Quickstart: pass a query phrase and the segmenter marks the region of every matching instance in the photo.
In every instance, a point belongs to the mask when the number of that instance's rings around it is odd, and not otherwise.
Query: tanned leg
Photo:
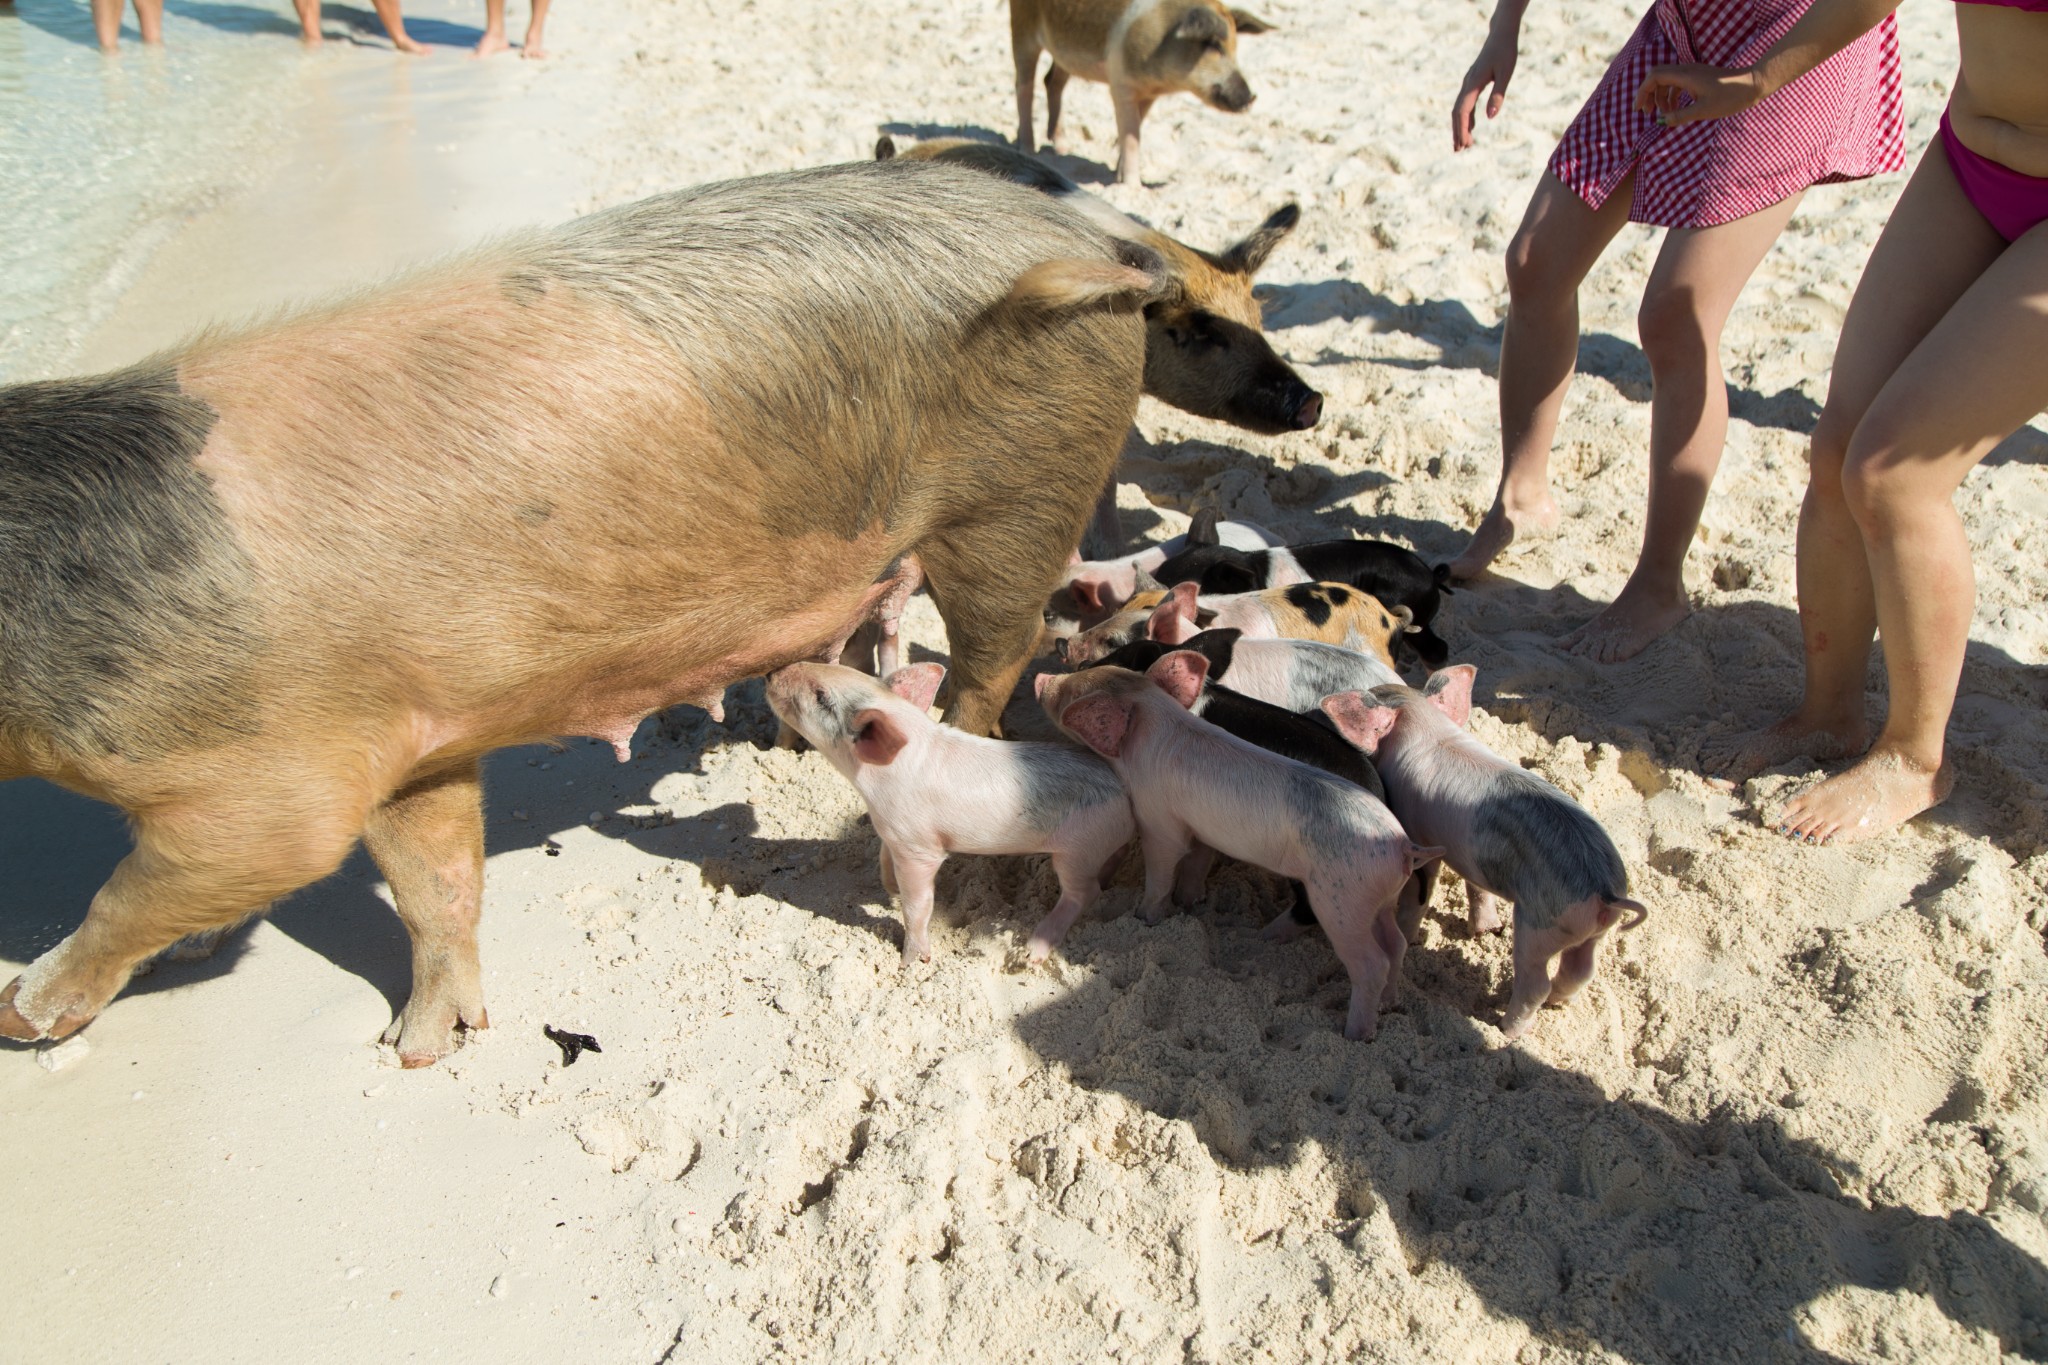
[[[1502,472],[1495,500],[1463,552],[1451,562],[1451,577],[1465,580],[1485,570],[1519,534],[1550,532],[1559,517],[1548,486],[1548,467],[1552,441],[1576,362],[1579,334],[1577,289],[1626,220],[1634,191],[1631,175],[1594,211],[1553,175],[1544,174],[1505,258],[1510,305],[1503,332],[1499,380],[1499,402],[1503,455]]]
[[[506,35],[505,18],[506,0],[485,0],[486,18],[485,32],[470,56],[477,58],[487,57],[508,50],[510,45]]]
[[[1709,228],[1669,231],[1647,284],[1639,315],[1639,333],[1654,379],[1649,460],[1650,483],[1642,548],[1634,571],[1613,603],[1561,643],[1571,652],[1606,664],[1628,659],[1690,614],[1683,570],[1725,442],[1729,406],[1718,353],[1722,329],[1743,287],[1784,227],[1801,196],[1794,196],[1736,221]]]

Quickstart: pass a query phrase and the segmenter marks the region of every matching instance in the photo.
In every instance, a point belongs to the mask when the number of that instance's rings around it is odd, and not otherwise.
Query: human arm
[[[1654,67],[1637,92],[1635,106],[1639,112],[1655,114],[1660,122],[1672,126],[1739,113],[1811,70],[1872,28],[1896,9],[1901,0],[1817,0],[1789,30],[1751,66],[1733,69],[1693,64]],[[1681,107],[1680,100],[1688,95],[1693,102]]]
[[[1486,115],[1490,120],[1499,114],[1518,59],[1519,31],[1528,0],[1498,0],[1489,28],[1488,37],[1463,81],[1452,112],[1453,150],[1462,150],[1473,145],[1476,108],[1481,92],[1492,86],[1486,104]]]

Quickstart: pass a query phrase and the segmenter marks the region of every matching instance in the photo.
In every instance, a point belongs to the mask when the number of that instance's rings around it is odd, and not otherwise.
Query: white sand
[[[1582,798],[1614,831],[1651,921],[1607,953],[1597,982],[1520,1047],[1499,1048],[1508,945],[1464,939],[1455,883],[1408,959],[1407,997],[1370,1045],[1340,1038],[1346,979],[1320,938],[1272,949],[1256,937],[1282,888],[1244,868],[1219,871],[1207,907],[1148,930],[1129,917],[1135,866],[1046,971],[1023,970],[1019,946],[1056,891],[1038,860],[958,861],[942,874],[933,963],[905,974],[858,798],[819,757],[759,749],[773,731],[756,683],[734,690],[726,728],[678,709],[621,769],[599,744],[505,754],[492,767],[484,954],[493,1027],[441,1068],[407,1074],[371,1042],[407,989],[403,939],[363,858],[199,965],[167,964],[117,1001],[55,1073],[20,1051],[0,1067],[0,1278],[11,1287],[7,1357],[201,1361],[438,1358],[518,1361],[1977,1360],[2048,1355],[2048,1132],[2041,1057],[2048,1032],[2048,737],[2038,536],[2048,502],[2048,435],[2023,430],[1958,494],[1979,556],[1979,611],[1954,727],[1958,796],[1893,839],[1844,851],[1791,847],[1758,822],[1808,772],[1799,764],[1726,795],[1697,773],[1701,743],[1774,715],[1797,687],[1791,556],[1803,454],[1845,304],[1901,179],[1814,191],[1733,318],[1725,351],[1738,419],[1691,567],[1700,612],[1641,659],[1607,670],[1563,656],[1550,642],[1620,588],[1640,537],[1648,383],[1630,317],[1656,237],[1632,229],[1585,289],[1585,349],[1556,459],[1566,530],[1450,602],[1439,629],[1480,672],[1479,734]],[[1259,104],[1240,119],[1169,100],[1146,127],[1151,188],[1110,196],[1196,243],[1218,247],[1290,197],[1306,214],[1267,272],[1273,340],[1330,399],[1319,431],[1257,439],[1146,403],[1124,493],[1131,529],[1163,536],[1204,500],[1302,537],[1358,532],[1451,552],[1491,495],[1501,253],[1548,149],[1633,21],[1619,6],[1537,5],[1506,117],[1453,159],[1446,108],[1484,27],[1481,7],[1271,3],[1282,32],[1243,45]],[[390,132],[391,157],[466,188],[449,205],[369,173],[359,126],[333,180],[223,208],[168,249],[92,360],[120,360],[208,318],[295,296],[301,283],[264,223],[295,217],[316,278],[350,235],[349,279],[496,227],[703,179],[865,156],[876,136],[1012,128],[1007,26],[994,0],[567,1],[544,73],[490,72],[494,116],[466,121],[452,83],[439,142]],[[28,783],[0,789],[0,948],[21,961],[70,928],[122,845],[111,816]],[[1954,58],[1945,5],[1905,12],[1912,146],[1931,135]],[[1088,176],[1113,156],[1107,93],[1076,84],[1069,99]],[[495,136],[517,148],[524,193],[452,174]],[[606,1050],[564,1071],[542,1023],[595,1033]],[[917,601],[912,638],[943,650],[929,601]],[[342,183],[360,216],[338,232]]]

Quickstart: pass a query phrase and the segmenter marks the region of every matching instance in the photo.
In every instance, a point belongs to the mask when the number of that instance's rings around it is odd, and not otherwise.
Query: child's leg
[[[162,45],[162,30],[163,0],[134,0],[141,38],[146,45]]]
[[[1926,153],[1876,244],[1844,320],[1826,402],[1811,439],[1809,480],[1798,526],[1797,586],[1805,667],[1804,695],[1798,709],[1774,725],[1707,756],[1713,769],[1740,780],[1796,757],[1833,758],[1861,752],[1869,740],[1864,714],[1866,670],[1878,618],[1862,537],[1843,493],[1842,472],[1854,431],[1893,373],[2006,245],[1961,194],[1937,142]]]
[[[508,50],[510,45],[506,35],[505,22],[506,0],[485,0],[486,22],[485,32],[471,55],[475,57],[486,57]]]
[[[90,9],[98,44],[103,52],[114,52],[118,47],[120,22],[125,5],[122,0],[91,0]]]
[[[1843,472],[1843,494],[1865,545],[1889,687],[1887,722],[1876,743],[1857,765],[1796,798],[1781,816],[1782,831],[1817,841],[1853,842],[1888,830],[1944,799],[1954,779],[1944,760],[1945,732],[1959,681],[1975,601],[1968,535],[1951,499],[1965,476],[1997,443],[2048,406],[2048,286],[2048,225],[2037,226],[2005,249],[1899,366],[1855,430]]]
[[[1795,196],[1739,220],[1709,228],[1670,230],[1646,286],[1639,314],[1639,335],[1653,374],[1649,494],[1642,552],[1630,578],[1612,605],[1562,642],[1571,652],[1606,663],[1631,657],[1690,613],[1682,571],[1726,438],[1727,398],[1718,355],[1721,330],[1744,285],[1787,221],[1800,196]]]
[[[532,10],[522,49],[522,58],[539,60],[547,56],[543,35],[545,19],[551,0],[532,0]]]
[[[1510,305],[1503,332],[1499,378],[1499,404],[1503,453],[1501,478],[1495,501],[1466,547],[1450,566],[1453,578],[1469,578],[1484,570],[1512,541],[1519,530],[1549,530],[1558,516],[1548,488],[1548,460],[1561,406],[1575,365],[1579,332],[1577,288],[1626,221],[1633,194],[1632,176],[1615,189],[1596,211],[1548,171],[1540,181],[1505,259]]]
[[[303,43],[308,47],[317,47],[322,43],[321,22],[321,0],[293,0],[301,26]]]
[[[405,30],[399,0],[372,0],[375,11],[398,51],[414,55],[428,55],[429,49],[409,37]]]

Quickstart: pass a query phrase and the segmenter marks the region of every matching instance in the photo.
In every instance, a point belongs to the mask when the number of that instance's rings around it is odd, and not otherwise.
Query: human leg
[[[141,38],[145,45],[158,46],[162,45],[162,32],[163,0],[134,0]]]
[[[429,49],[409,37],[405,29],[399,0],[372,0],[374,9],[392,41],[396,50],[413,55],[429,55]]]
[[[529,23],[522,45],[521,54],[524,59],[539,60],[547,57],[543,34],[545,21],[551,0],[533,0]]]
[[[323,40],[321,29],[321,0],[294,0],[294,4],[301,27],[302,43],[309,48],[320,46]]]
[[[471,55],[478,58],[487,57],[510,49],[505,24],[506,0],[485,0],[486,18],[485,32]]]
[[[1953,503],[1953,492],[1985,454],[2048,404],[2048,255],[2048,223],[2033,228],[2000,253],[1896,369],[1856,428],[1844,466],[1842,491],[1864,545],[1888,684],[1888,715],[1877,741],[1856,765],[1791,801],[1778,823],[1783,833],[1818,842],[1854,842],[1886,831],[1946,798],[1954,778],[1945,760],[1945,732],[1958,686],[1974,604],[1974,579],[1967,533]]]
[[[1721,330],[1745,284],[1790,217],[1801,196],[1794,196],[1738,220],[1706,228],[1670,230],[1647,283],[1639,313],[1639,335],[1653,374],[1649,489],[1642,549],[1634,571],[1614,603],[1562,642],[1570,652],[1602,662],[1627,660],[1690,613],[1682,569],[1725,445],[1728,408],[1718,353]]]
[[[1633,177],[1624,180],[1595,211],[1552,173],[1544,173],[1505,258],[1510,304],[1503,331],[1499,376],[1499,405],[1503,456],[1500,480],[1494,503],[1450,569],[1453,579],[1469,578],[1483,571],[1521,532],[1550,530],[1558,518],[1548,485],[1549,454],[1561,407],[1576,362],[1579,323],[1577,288],[1626,221],[1633,190]]]
[[[1706,755],[1710,768],[1738,781],[1801,755],[1823,760],[1858,753],[1869,740],[1864,714],[1865,677],[1877,618],[1862,536],[1843,494],[1842,472],[1853,433],[1893,373],[2005,246],[1962,195],[1937,145],[1922,158],[1872,253],[1844,320],[1826,402],[1811,439],[1809,480],[1798,525],[1797,582],[1804,664],[1804,692],[1798,708],[1775,724]]]

